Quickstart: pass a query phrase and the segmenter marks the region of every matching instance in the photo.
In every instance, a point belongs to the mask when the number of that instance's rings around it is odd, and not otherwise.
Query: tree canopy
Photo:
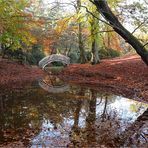
[[[67,55],[72,58],[72,62],[84,63],[93,61],[93,63],[98,63],[99,58],[114,57],[114,55],[124,54],[124,53],[131,52],[131,47],[127,43],[131,45],[141,57],[146,64],[148,63],[147,39],[148,37],[146,33],[147,25],[147,10],[146,1],[140,2],[129,2],[128,4],[126,0],[117,0],[115,1],[111,0],[107,1],[103,0],[87,0],[63,1],[59,0],[55,1],[51,1],[39,0],[41,1],[33,0],[20,0],[22,1],[10,0],[6,1],[4,0],[0,0],[0,44],[2,48],[9,48],[9,50],[16,50],[20,48],[23,48],[27,50],[34,44],[38,44],[42,48],[44,53],[48,55],[49,54],[59,52],[63,54]],[[127,24],[129,25],[127,30]],[[117,54],[113,53],[118,52]]]

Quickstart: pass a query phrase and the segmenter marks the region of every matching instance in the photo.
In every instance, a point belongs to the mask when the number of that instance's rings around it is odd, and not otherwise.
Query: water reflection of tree
[[[3,133],[11,129],[14,133],[10,133],[12,138],[15,137],[19,137],[15,140],[21,139],[22,140],[24,136],[28,136],[27,131],[29,134],[32,132],[38,133],[42,130],[38,128],[42,126],[43,120],[52,121],[52,124],[55,125],[59,124],[60,125],[64,123],[64,118],[68,119],[73,117],[74,122],[71,133],[71,143],[74,145],[80,144],[82,146],[93,147],[94,145],[98,146],[103,145],[110,147],[115,147],[119,146],[123,140],[123,145],[127,145],[131,136],[126,136],[127,138],[123,135],[134,135],[133,129],[137,130],[136,131],[140,130],[145,123],[142,121],[146,121],[147,117],[147,111],[142,115],[133,123],[123,132],[120,126],[120,120],[116,112],[110,109],[110,104],[115,101],[115,97],[104,94],[103,95],[93,90],[85,89],[81,89],[74,87],[70,92],[61,94],[49,94],[44,91],[39,89],[33,90],[30,94],[24,92],[24,95],[20,94],[15,94],[9,98],[8,96],[1,99],[1,105],[0,128],[1,126],[0,139],[5,138]],[[79,124],[81,118],[86,119],[85,124],[81,127]],[[86,113],[82,115],[82,109]],[[97,109],[99,109],[99,113],[97,115]],[[4,101],[5,98],[8,101]],[[132,133],[128,132],[132,130]]]
[[[7,130],[10,134],[8,136],[8,141],[13,139],[14,137],[14,133],[16,138],[18,139],[14,139],[14,141],[19,139],[20,140],[24,137],[25,137],[26,133],[24,132],[32,132],[32,131],[36,133],[40,131],[39,127],[41,127],[43,120],[47,120],[52,121],[52,125],[53,123],[54,125],[63,123],[64,117],[67,118],[74,115],[72,114],[76,111],[74,107],[78,104],[76,100],[72,102],[72,100],[68,98],[72,95],[64,94],[49,94],[40,89],[36,89],[31,91],[31,93],[26,93],[26,91],[24,91],[24,96],[22,93],[20,94],[15,93],[9,96],[5,96],[0,100],[1,102],[0,110],[4,112],[1,112],[0,121],[0,128],[1,126],[0,133],[1,138],[0,140],[2,140],[3,135],[3,131],[7,132]],[[79,90],[76,90],[74,94],[72,94],[75,95],[75,93],[79,92]],[[74,99],[74,97],[71,98]],[[6,100],[5,102],[3,101]],[[5,139],[6,141],[6,136]]]
[[[104,103],[104,107],[103,112],[101,116],[102,122],[104,122],[106,117],[107,117],[107,105],[108,99],[106,95],[105,97],[104,101],[105,99]]]
[[[90,147],[99,146],[102,144],[103,145],[113,146],[113,145],[112,143],[111,145],[109,140],[112,138],[107,134],[110,134],[106,131],[110,128],[112,128],[110,125],[113,120],[114,120],[116,116],[112,116],[112,119],[107,112],[108,98],[105,94],[105,97],[104,97],[93,90],[90,90],[89,94],[90,96],[90,98],[87,102],[88,109],[86,114],[87,114],[85,127],[80,129],[80,127],[77,128],[77,130],[76,129],[71,132],[74,132],[74,137],[71,138],[71,141],[74,146],[77,144],[77,145]],[[99,114],[99,116],[96,116],[96,106],[99,105],[102,107],[102,114]],[[80,102],[78,106],[77,105],[77,110],[79,113],[76,114],[78,115],[80,114]],[[97,99],[98,95],[100,97],[100,101],[97,105]],[[76,117],[77,121],[78,121],[78,116]],[[114,100],[109,100],[112,101]],[[75,132],[77,131],[77,133]],[[117,121],[118,123],[118,120]],[[96,123],[97,122],[99,123]]]
[[[24,139],[24,142],[27,144],[29,141],[29,133],[35,133],[35,131],[30,128],[29,123],[32,122],[30,121],[35,119],[30,116],[29,115],[29,110],[24,108],[25,104],[23,97],[24,93],[17,93],[13,94],[5,95],[2,97],[3,104],[0,108],[3,109],[3,112],[1,112],[0,121],[0,136],[3,136],[3,138],[4,139],[0,138],[1,143],[5,141],[7,142],[12,141],[20,141]],[[37,128],[36,130],[38,130]],[[3,132],[3,135],[2,134]]]
[[[130,146],[130,140],[131,136],[135,134],[135,131],[140,130],[141,130],[142,126],[144,125],[143,120],[146,121],[147,117],[145,116],[148,115],[147,111],[145,112],[130,126],[130,123],[128,123],[130,127],[125,130],[125,132],[122,131],[124,127],[122,129],[120,121],[121,122],[115,110],[111,110],[109,105],[115,101],[114,98],[110,100],[111,96],[107,95],[102,96],[100,97],[100,101],[97,105],[97,101],[98,93],[91,89],[90,94],[90,100],[87,101],[88,105],[88,110],[86,120],[86,125],[85,127],[80,129],[81,128],[77,126],[77,131],[76,129],[71,132],[74,132],[73,137],[71,139],[72,144],[75,146],[84,146],[88,147],[101,146],[114,147],[118,147],[122,145],[127,146]],[[98,104],[102,110],[102,114],[98,114],[96,117],[96,105],[98,108]],[[77,108],[77,115],[79,115],[81,109],[79,108],[83,106],[78,103]],[[79,117],[77,116],[76,120],[77,122],[76,123],[78,124]],[[128,144],[129,141],[129,145]]]
[[[96,120],[96,102],[97,94],[93,89],[91,92],[91,97],[88,103],[89,103],[89,110],[88,115],[86,119],[86,131],[92,131],[88,134],[87,135],[87,145],[94,146],[96,143],[96,128],[95,124]]]

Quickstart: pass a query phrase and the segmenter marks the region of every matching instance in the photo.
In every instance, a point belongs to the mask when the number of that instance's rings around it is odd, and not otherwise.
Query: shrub
[[[1,54],[3,58],[14,59],[18,60],[22,62],[23,62],[25,58],[25,54],[22,50],[21,48],[17,49],[18,50],[13,50],[10,48],[4,48],[1,53]]]
[[[11,48],[6,48],[2,49],[1,54],[3,58],[7,57],[6,58],[16,59],[22,62],[26,62],[32,65],[37,65],[40,60],[44,57],[44,52],[43,54],[42,47],[39,45],[33,45],[31,50],[27,52],[25,52],[20,48],[15,50],[11,50]]]
[[[36,59],[31,55],[33,54],[27,53],[26,54],[25,58],[26,56],[26,58],[25,62],[31,65],[36,65],[37,63]]]
[[[26,62],[27,62],[32,65],[37,65],[40,60],[45,56],[42,50],[42,47],[41,46],[36,44],[37,45],[33,45],[31,51],[30,52],[26,52]]]
[[[69,53],[70,63],[79,63],[79,53],[78,55],[76,51],[74,52],[75,51]]]
[[[118,57],[120,56],[120,52],[116,50],[110,48],[106,48],[104,49],[100,49],[99,51],[99,55],[101,59],[107,58],[111,58]]]

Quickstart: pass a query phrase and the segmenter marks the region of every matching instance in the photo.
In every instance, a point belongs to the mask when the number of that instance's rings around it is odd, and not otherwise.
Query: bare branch
[[[101,30],[103,31],[99,31],[92,34],[90,34],[87,36],[88,38],[92,36],[92,35],[96,35],[96,34],[100,33],[101,36],[101,33],[110,32],[114,32],[114,30]],[[87,40],[87,38],[83,40],[83,41]]]
[[[92,15],[92,16],[100,21],[101,21],[110,26],[112,26],[112,25],[105,21],[97,17],[90,11],[88,9],[86,6],[82,6],[82,5],[80,6],[86,9],[86,13],[87,12]]]
[[[148,6],[148,2],[145,0],[144,1]]]
[[[144,22],[140,23],[133,31],[132,34],[138,29],[145,23],[145,19]]]
[[[94,1],[90,0],[89,1],[94,4],[95,4]]]
[[[144,48],[147,44],[148,46],[148,41],[147,43],[143,45]]]

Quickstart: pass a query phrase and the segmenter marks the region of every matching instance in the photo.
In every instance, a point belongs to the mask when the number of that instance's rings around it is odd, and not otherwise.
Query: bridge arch
[[[45,57],[40,61],[39,62],[39,67],[43,68],[43,69],[49,64],[53,62],[60,62],[64,64],[69,65],[70,63],[70,58],[64,55],[60,54],[53,54]]]

